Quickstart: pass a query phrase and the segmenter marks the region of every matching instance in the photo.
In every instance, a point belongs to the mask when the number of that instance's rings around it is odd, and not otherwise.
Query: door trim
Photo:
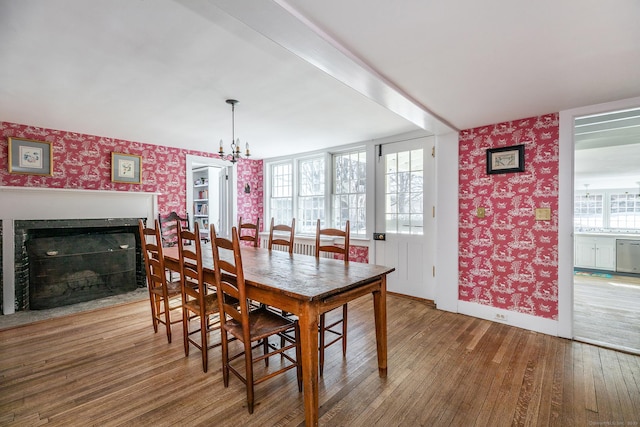
[[[559,112],[559,177],[558,248],[558,324],[557,335],[564,338],[573,339],[573,306],[574,302],[573,289],[574,240],[573,231],[574,169],[575,163],[574,118],[581,116],[602,113],[636,107],[640,106],[640,97],[636,97],[608,103],[598,104]]]

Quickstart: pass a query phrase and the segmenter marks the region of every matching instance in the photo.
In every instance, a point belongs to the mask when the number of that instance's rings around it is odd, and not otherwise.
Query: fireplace
[[[136,218],[114,220],[108,219],[49,221],[16,221],[16,228],[16,237],[17,252],[22,254],[17,265],[22,265],[24,270],[16,284],[17,293],[24,296],[18,303],[21,310],[52,308],[129,292],[145,286],[144,265],[141,251]]]
[[[0,186],[0,244],[2,248],[0,255],[0,283],[2,314],[10,314],[19,311],[73,303],[146,286],[144,264],[139,241],[138,220],[153,221],[157,216],[157,193],[125,191],[83,190]],[[42,291],[41,284],[49,288]],[[118,287],[124,283],[124,290]]]

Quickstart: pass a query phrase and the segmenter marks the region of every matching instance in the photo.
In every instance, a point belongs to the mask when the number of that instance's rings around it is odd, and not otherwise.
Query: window
[[[640,229],[640,195],[625,193],[616,193],[614,194],[610,194],[609,223],[610,228],[623,229]]]
[[[366,162],[367,152],[364,146],[332,154],[324,153],[313,156],[304,156],[285,159],[266,164],[267,208],[265,212],[266,220],[273,216],[276,223],[290,223],[292,217],[296,217],[296,233],[315,235],[317,222],[319,218],[323,227],[343,228],[347,218],[350,222],[351,235],[366,237],[366,179],[367,169]]]
[[[604,215],[603,202],[604,198],[602,194],[585,194],[579,195],[575,194],[574,211],[574,227],[579,228],[603,228],[604,224]]]
[[[414,150],[385,154],[385,210],[386,232],[390,233],[411,234],[418,235],[424,233],[423,226],[423,148]]]
[[[276,224],[285,224],[290,223],[293,216],[293,177],[292,162],[284,163],[272,164],[270,168],[270,197],[269,204],[271,213],[270,217],[273,217]]]
[[[366,235],[366,152],[362,150],[343,153],[333,155],[333,203],[332,210],[333,214],[332,223],[334,227],[342,228],[347,219],[350,221],[350,228],[351,234],[360,235]]]
[[[314,158],[300,160],[298,163],[298,197],[297,201],[298,205],[298,214],[296,220],[297,231],[304,233],[315,233],[317,218],[324,224],[325,220],[325,164],[324,157],[316,157]]]

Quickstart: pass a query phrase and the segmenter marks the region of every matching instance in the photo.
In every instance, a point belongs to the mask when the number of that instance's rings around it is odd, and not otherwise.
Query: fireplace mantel
[[[153,221],[157,216],[158,209],[157,202],[158,193],[91,190],[61,189],[53,189],[29,187],[16,187],[0,186],[0,219],[2,223],[2,266],[3,314],[14,314],[15,284],[15,244],[14,221],[21,220],[89,219],[110,218],[145,218],[149,221]]]

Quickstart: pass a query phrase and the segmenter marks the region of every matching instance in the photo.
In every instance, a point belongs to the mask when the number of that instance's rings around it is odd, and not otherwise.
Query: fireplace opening
[[[122,219],[33,220],[15,221],[16,255],[15,275],[16,281],[16,310],[45,309],[82,302],[133,291],[146,285],[146,278],[138,228],[138,218]]]
[[[136,290],[136,272],[135,235],[131,233],[89,233],[85,234],[37,238],[27,241],[27,250],[29,261],[29,309],[45,309],[87,301]]]

